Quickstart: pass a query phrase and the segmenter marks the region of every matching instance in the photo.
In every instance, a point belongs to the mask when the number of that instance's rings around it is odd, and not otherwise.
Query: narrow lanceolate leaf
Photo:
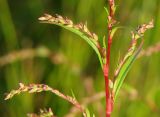
[[[105,6],[104,8],[107,14],[107,16],[109,16],[109,12],[107,8]]]
[[[87,108],[86,111],[86,117],[91,117],[90,112]]]
[[[88,29],[87,26],[81,23],[76,25],[75,26],[71,20],[67,18],[63,18],[62,16],[58,15],[55,16],[55,17],[48,14],[43,14],[45,15],[41,17],[38,19],[42,22],[40,23],[45,23],[54,24],[66,29],[74,33],[79,36],[83,39],[94,49],[98,56],[101,66],[101,67],[103,66],[102,59],[102,52],[101,52],[102,50],[100,46],[99,39],[98,41],[98,37],[95,33],[91,33]]]
[[[144,24],[140,26],[139,27],[136,32],[137,33],[133,33],[132,31],[132,40],[130,48],[129,47],[128,51],[124,57],[120,62],[116,70],[115,71],[114,78],[115,82],[114,83],[113,90],[114,100],[115,100],[122,85],[125,78],[131,67],[131,66],[135,60],[141,49],[142,44],[140,45],[138,49],[137,48],[137,40],[143,36],[145,31],[148,29],[153,28],[153,20],[151,21],[147,24]]]
[[[116,75],[116,80],[115,80],[113,88],[114,100],[116,100],[116,98],[122,85],[124,80],[132,65],[136,59],[136,58],[139,53],[141,49],[141,45],[138,50],[125,61],[122,66],[117,76]]]

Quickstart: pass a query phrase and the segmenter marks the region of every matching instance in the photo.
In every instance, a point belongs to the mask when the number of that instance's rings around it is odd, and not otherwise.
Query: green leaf
[[[76,99],[75,95],[72,89],[71,88],[71,93],[73,98]]]
[[[89,109],[86,109],[86,117],[91,117],[90,114],[90,113]]]
[[[116,12],[117,8],[119,5],[115,5],[113,11],[114,9],[114,14]]]
[[[104,8],[107,14],[107,16],[109,16],[109,12],[107,8],[105,6]]]
[[[119,73],[117,77],[114,79],[116,79],[113,87],[114,99],[115,101],[116,99],[116,98],[123,83],[125,78],[127,75],[132,65],[136,59],[136,58],[140,51],[142,46],[142,43],[137,50],[138,51],[134,52],[134,54],[129,57],[126,61],[121,68]]]
[[[111,32],[111,37],[112,39],[115,33],[118,29],[123,28],[121,27],[114,27]]]
[[[86,115],[86,117],[95,117],[95,115],[90,113],[89,109],[87,109],[89,108],[85,109]]]
[[[106,37],[104,35],[103,40],[103,47],[106,49],[107,48],[106,43]]]
[[[56,25],[68,30],[74,33],[79,36],[87,42],[94,50],[98,56],[101,66],[103,69],[103,64],[101,55],[98,49],[94,40],[95,39],[93,39],[89,37],[86,36],[88,35],[86,35],[81,31],[73,27],[69,27],[69,26],[54,22],[48,21],[41,21],[41,23],[47,23]]]

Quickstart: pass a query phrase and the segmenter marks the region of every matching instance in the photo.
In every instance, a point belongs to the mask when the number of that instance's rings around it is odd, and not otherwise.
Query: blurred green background
[[[59,117],[67,117],[67,114],[71,112],[72,105],[56,96],[50,93],[28,94],[26,93],[19,95],[8,101],[4,101],[4,94],[12,89],[17,89],[19,81],[26,84],[33,83],[43,83],[57,89],[65,94],[72,95],[72,90],[78,101],[83,102],[83,98],[91,96],[104,91],[104,80],[98,59],[94,51],[82,39],[70,32],[53,25],[39,23],[37,18],[45,13],[56,14],[69,17],[71,19],[76,23],[81,22],[87,22],[88,27],[91,31],[96,33],[101,37],[107,34],[106,25],[107,27],[106,13],[103,6],[107,6],[107,0],[0,0],[0,117],[25,117],[27,113],[38,112],[40,108],[42,109],[51,107],[54,113]],[[148,57],[142,57],[138,59],[133,66],[127,77],[119,95],[118,99],[115,103],[114,111],[111,117],[160,117],[160,73],[159,69],[160,65],[160,54],[156,53]],[[119,55],[123,56],[129,45],[131,38],[130,31],[136,28],[140,24],[149,22],[153,18],[155,22],[155,28],[149,31],[148,30],[144,37],[145,41],[143,47],[146,48],[159,42],[160,38],[159,34],[160,30],[160,0],[116,0],[117,8],[116,19],[121,23],[118,23],[126,28],[118,31],[113,42],[111,58],[111,77],[113,76],[114,68],[116,67]],[[96,117],[104,117],[105,113],[105,102],[104,98],[101,98],[92,102],[88,106],[90,111],[96,115]],[[19,57],[20,60],[14,60],[18,55],[18,51],[32,49],[29,52],[35,51],[36,56],[28,54],[27,51],[22,51]],[[75,117],[81,116],[79,113]],[[12,53],[10,56],[6,56],[10,53]],[[72,115],[68,115],[68,117],[72,117]],[[5,62],[14,59],[10,62]]]

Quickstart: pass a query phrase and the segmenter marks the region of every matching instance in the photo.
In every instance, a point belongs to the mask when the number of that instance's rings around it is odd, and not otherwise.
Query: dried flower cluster
[[[134,51],[135,53],[137,42],[137,40],[142,37],[146,30],[150,29],[154,27],[153,22],[153,20],[148,23],[149,24],[144,24],[138,27],[136,31],[138,32],[136,33],[132,32],[134,31],[131,32],[132,36],[132,41],[129,49],[128,50],[128,51],[125,55],[124,57],[119,64],[116,70],[115,71],[114,77],[116,77],[118,74],[121,68],[127,59],[132,55],[133,55]]]
[[[5,100],[11,99],[12,97],[23,92],[34,93],[45,91],[49,91],[60,97],[65,100],[71,103],[76,107],[82,112],[85,114],[84,110],[83,109],[79,103],[78,103],[76,99],[71,97],[67,95],[65,95],[57,90],[56,90],[52,88],[47,85],[43,84],[29,84],[28,86],[21,83],[19,83],[19,87],[20,86],[17,90],[13,90],[9,93],[6,95]]]
[[[39,20],[43,22],[53,23],[54,24],[61,25],[65,25],[65,26],[79,30],[81,32],[82,32],[95,42],[95,44],[100,43],[98,41],[98,37],[95,33],[91,33],[85,24],[81,23],[80,23],[76,25],[73,24],[72,20],[71,20],[67,18],[63,18],[63,17],[59,15],[53,16],[48,14],[44,14],[44,16],[40,17]]]
[[[98,50],[102,58],[104,58],[105,54],[105,52],[103,48],[102,48],[98,39],[98,36],[94,33],[90,32],[88,28],[87,29],[87,24],[80,23],[78,24],[73,24],[72,20],[68,19],[67,17],[65,18],[59,15],[57,15],[53,16],[48,14],[45,14],[41,17],[37,19],[39,19],[41,23],[48,23],[53,24],[64,27],[65,28],[69,30],[80,34],[82,37],[83,38],[87,37],[96,47]]]
[[[135,38],[139,38],[143,36],[146,30],[150,29],[154,27],[153,20],[152,20],[147,24],[143,24],[139,26],[138,27],[136,31],[137,33],[137,35],[135,35]]]
[[[29,117],[57,117],[55,116],[54,115],[50,107],[49,110],[45,109],[44,110],[40,109],[40,111],[39,115],[37,114],[31,113],[26,115]]]

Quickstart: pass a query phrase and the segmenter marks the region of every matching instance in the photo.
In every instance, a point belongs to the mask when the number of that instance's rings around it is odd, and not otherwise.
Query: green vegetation
[[[4,96],[0,96],[1,101],[0,112],[2,116],[21,117],[28,113],[38,113],[40,108],[48,108],[40,111],[41,117],[58,116],[72,117],[73,116],[87,116],[105,116],[110,117],[111,110],[107,110],[114,101],[114,109],[112,113],[112,117],[130,117],[134,116],[139,117],[144,117],[149,116],[158,117],[160,108],[159,101],[160,97],[159,95],[160,89],[158,84],[160,75],[158,69],[160,45],[158,40],[159,36],[158,31],[159,22],[158,20],[160,9],[158,0],[152,1],[115,1],[118,7],[111,0],[108,9],[103,7],[107,5],[106,1],[87,0],[87,2],[83,0],[77,1],[44,1],[28,1],[23,3],[1,0],[0,5],[1,14],[0,15],[1,26],[0,31],[0,39],[2,42],[0,47],[1,51],[0,64],[0,84],[0,89],[3,94],[7,91],[12,90],[6,97],[5,99],[10,99],[16,94],[23,92],[27,92],[32,93],[44,91],[49,91],[64,99],[62,100],[55,96],[49,93],[33,94],[26,94],[15,96],[13,100],[4,101]],[[82,21],[88,23],[75,25],[72,21],[59,15],[53,16],[47,14],[39,19],[44,23],[56,24],[70,31],[67,31],[51,25],[38,24],[37,18],[45,11],[57,13],[69,17],[77,22]],[[153,20],[149,23],[150,19],[154,19],[154,29],[147,32],[145,36],[142,35],[146,30],[153,27]],[[106,103],[107,107],[105,111],[105,96],[104,89],[106,89]],[[84,39],[92,48],[91,48],[82,40],[76,38]],[[20,88],[13,90],[18,84],[20,82]],[[28,114],[28,116],[39,116],[38,114]],[[143,24],[135,31],[134,30],[139,24]],[[130,45],[127,54],[126,52],[128,45]],[[141,47],[148,48],[141,51]],[[74,95],[71,97],[63,94]],[[71,102],[67,104],[64,100]],[[148,21],[148,25],[143,23]],[[144,43],[143,45],[142,39],[144,37]],[[82,109],[89,108],[85,111]],[[93,54],[92,47],[95,52]],[[51,89],[53,87],[58,90]],[[87,30],[92,28],[92,31]],[[74,32],[76,35],[69,32]],[[107,38],[103,37],[105,34]],[[97,34],[91,32],[96,32]]]

